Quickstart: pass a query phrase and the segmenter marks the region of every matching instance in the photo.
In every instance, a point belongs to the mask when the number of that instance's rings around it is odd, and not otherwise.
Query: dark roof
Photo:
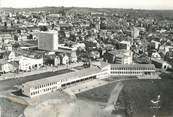
[[[43,79],[32,81],[22,84],[27,88],[35,86],[37,86],[45,84],[54,82],[58,82],[62,80],[65,80],[65,82],[68,82],[68,79],[72,80],[77,78],[81,78],[86,76],[95,74],[99,72],[101,70],[97,67],[93,67],[91,68],[87,68],[76,72],[72,72],[60,75],[50,77]]]

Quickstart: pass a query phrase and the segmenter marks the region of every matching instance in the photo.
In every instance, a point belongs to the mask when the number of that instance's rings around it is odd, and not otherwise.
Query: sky
[[[56,6],[73,7],[84,7],[101,8],[126,8],[143,9],[173,9],[173,0],[0,0],[0,7],[6,7],[23,8],[41,7],[46,6]]]

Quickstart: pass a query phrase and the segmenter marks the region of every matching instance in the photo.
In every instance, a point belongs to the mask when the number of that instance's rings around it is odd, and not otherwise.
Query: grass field
[[[124,110],[114,111],[114,113],[119,113],[117,112],[125,113],[122,115],[126,115],[128,117],[152,117],[154,113],[155,115],[156,113],[156,108],[155,110],[151,108],[153,105],[151,102],[151,100],[156,100],[157,96],[160,95],[161,95],[160,104],[159,102],[160,108],[158,111],[157,117],[173,117],[173,80],[171,79],[163,79],[161,80],[139,80],[123,81],[124,86],[119,96],[117,104],[121,107],[125,108]],[[108,85],[97,88],[94,89],[80,94],[77,96],[80,98],[85,98],[89,99],[93,101],[98,101],[107,103],[110,97],[110,95],[113,89],[117,83],[113,83]]]

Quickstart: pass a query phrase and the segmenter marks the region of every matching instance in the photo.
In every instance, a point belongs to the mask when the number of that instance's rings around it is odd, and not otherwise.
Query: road
[[[53,72],[47,72],[39,74],[29,76],[23,77],[16,79],[9,79],[1,81],[0,82],[0,91],[4,91],[6,90],[13,89],[15,85],[20,85],[26,82],[27,82],[31,81],[45,78],[53,76],[62,74],[70,72],[72,72],[72,70],[66,69],[62,70],[61,70]]]

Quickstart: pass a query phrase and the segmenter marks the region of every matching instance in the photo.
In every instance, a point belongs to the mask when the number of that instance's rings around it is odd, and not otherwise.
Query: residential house
[[[70,62],[74,63],[77,62],[77,58],[76,51],[72,51],[70,54]]]
[[[57,66],[61,64],[61,61],[60,56],[56,56],[54,59],[54,66]]]
[[[11,61],[15,61],[16,56],[14,51],[9,52],[7,53],[8,61],[10,62]]]
[[[69,64],[69,57],[65,54],[62,58],[62,64],[65,64],[63,65],[68,64]]]
[[[0,72],[2,73],[15,72],[13,71],[17,70],[18,65],[14,62],[9,62],[6,60],[5,59],[1,59],[0,62]]]

